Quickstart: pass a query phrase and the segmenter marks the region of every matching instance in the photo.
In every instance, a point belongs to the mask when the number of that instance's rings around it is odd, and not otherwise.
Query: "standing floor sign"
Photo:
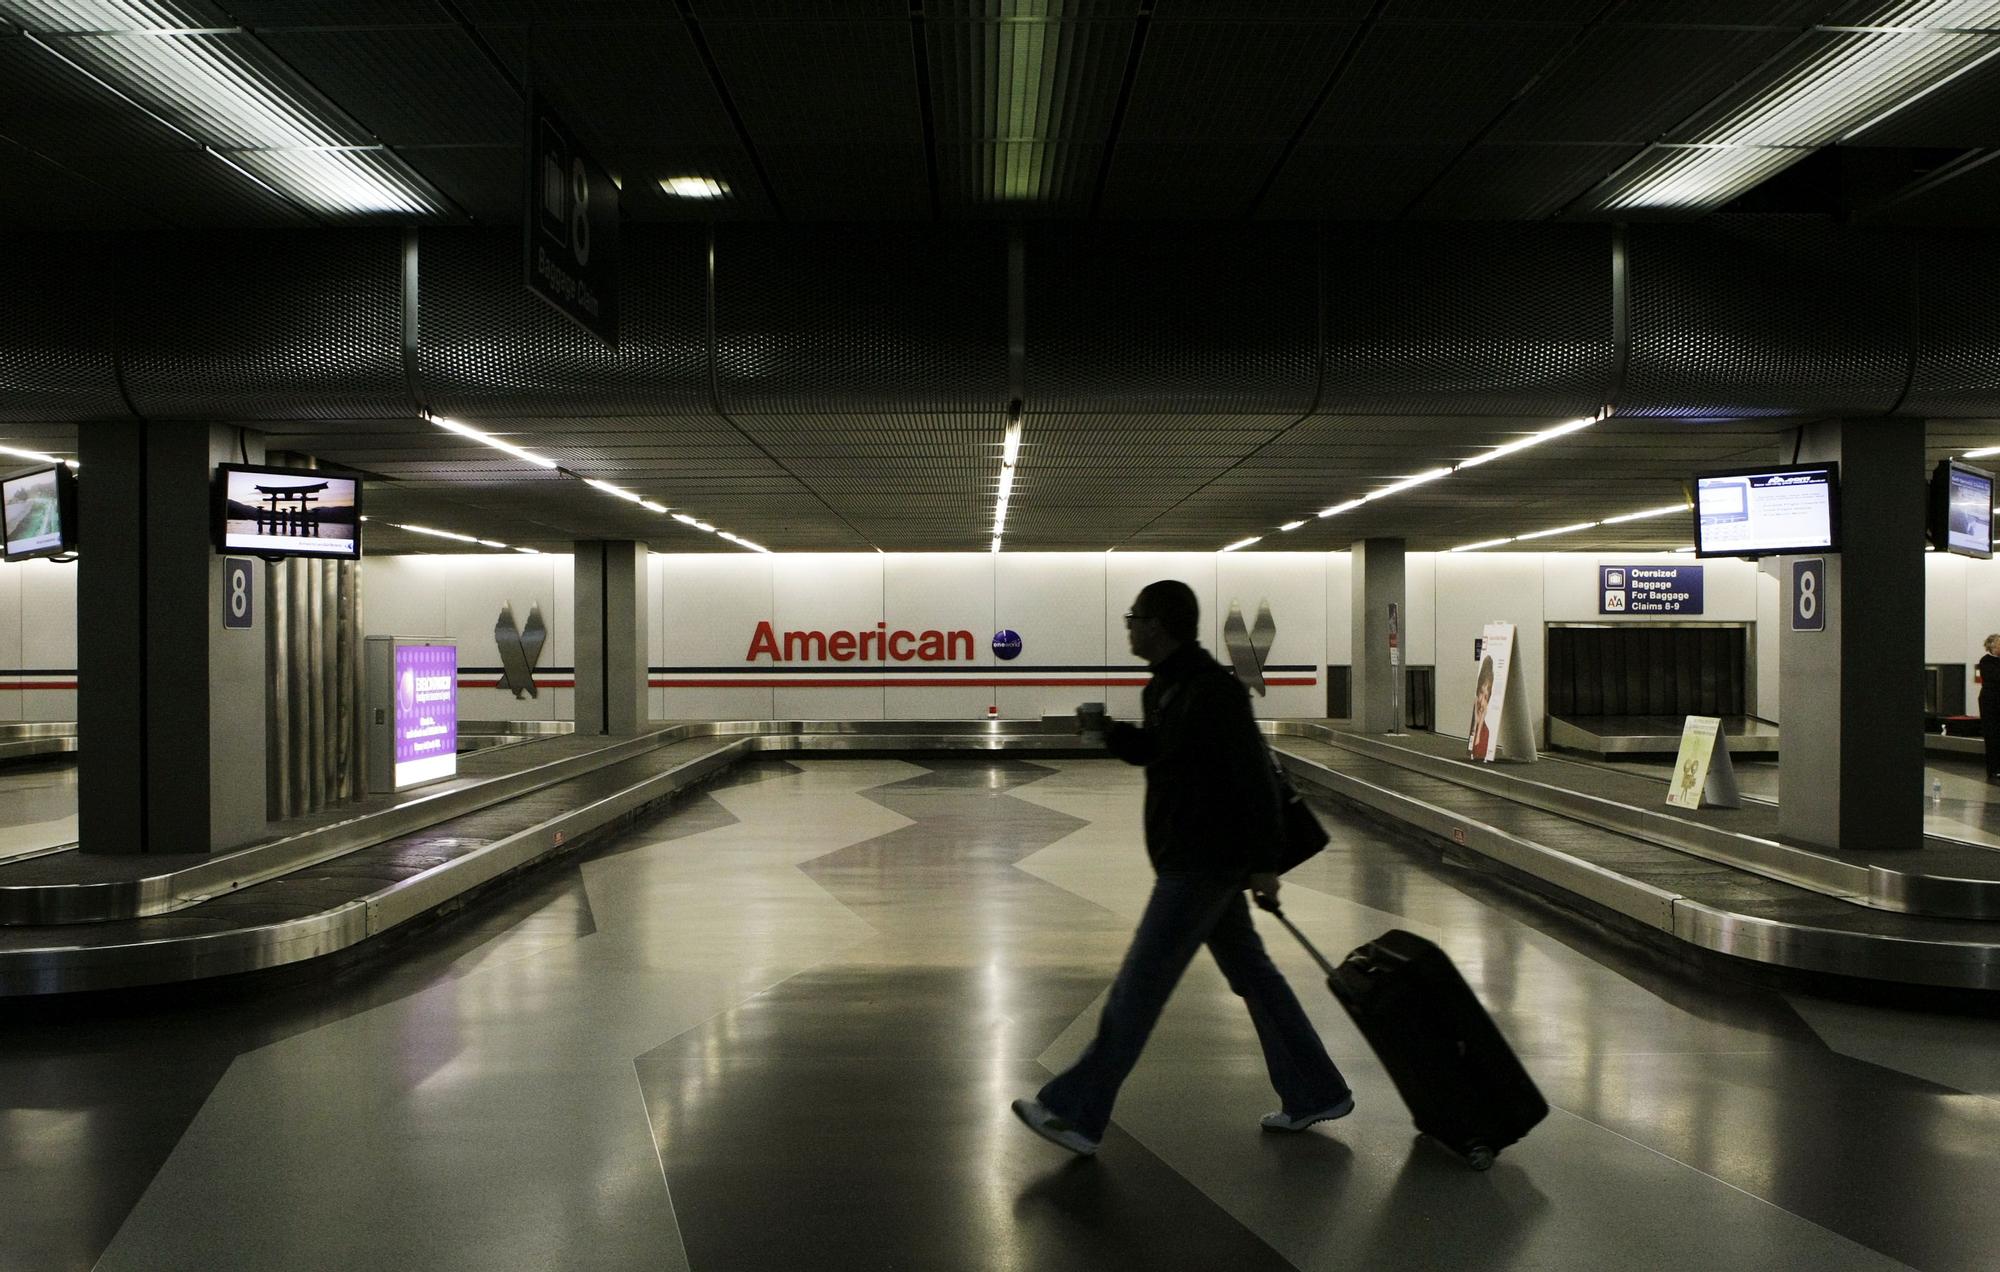
[[[368,788],[375,792],[394,792],[456,775],[457,649],[451,639],[368,636],[364,644],[368,697]]]
[[[1672,806],[1697,810],[1704,805],[1729,808],[1740,807],[1742,802],[1719,718],[1690,715],[1686,718],[1683,735],[1670,778],[1666,802]]]
[[[1522,671],[1514,655],[1516,629],[1513,623],[1497,622],[1486,624],[1478,647],[1480,660],[1475,685],[1473,712],[1468,734],[1468,751],[1473,760],[1490,761],[1503,757],[1519,761],[1534,761],[1537,755]]]

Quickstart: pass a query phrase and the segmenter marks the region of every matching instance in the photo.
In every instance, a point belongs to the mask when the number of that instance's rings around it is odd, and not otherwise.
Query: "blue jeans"
[[[1038,1100],[1092,1139],[1104,1136],[1119,1088],[1135,1065],[1166,1002],[1200,945],[1206,944],[1235,994],[1244,999],[1262,1046],[1269,1076],[1286,1112],[1297,1114],[1320,1110],[1346,1097],[1349,1089],[1280,971],[1269,959],[1252,923],[1240,875],[1166,874],[1158,877],[1134,938],[1110,992],[1095,1039],[1072,1066],[1040,1089]]]

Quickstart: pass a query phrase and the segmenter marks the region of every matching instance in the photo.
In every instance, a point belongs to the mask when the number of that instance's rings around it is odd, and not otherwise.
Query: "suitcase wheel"
[[[1496,1160],[1496,1151],[1482,1144],[1476,1144],[1467,1148],[1464,1154],[1465,1159],[1470,1168],[1475,1171],[1489,1170]]]

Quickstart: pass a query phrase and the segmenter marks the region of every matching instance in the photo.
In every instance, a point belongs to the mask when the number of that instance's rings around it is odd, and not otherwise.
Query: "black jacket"
[[[1191,642],[1152,668],[1154,676],[1143,692],[1144,724],[1115,723],[1107,733],[1107,746],[1119,759],[1146,767],[1145,832],[1149,856],[1156,872],[1247,873],[1274,868],[1281,847],[1282,827],[1277,786],[1243,686],[1203,648]]]

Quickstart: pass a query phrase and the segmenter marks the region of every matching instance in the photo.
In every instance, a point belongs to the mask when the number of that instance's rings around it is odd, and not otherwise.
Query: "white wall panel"
[[[1542,554],[1498,553],[1450,553],[1437,556],[1437,601],[1436,724],[1438,733],[1455,735],[1463,732],[1470,718],[1477,667],[1472,658],[1474,644],[1487,622],[1506,621],[1517,625],[1515,657],[1525,673],[1526,700],[1518,705],[1528,708],[1541,736],[1544,711],[1543,667],[1545,658]]]
[[[1351,665],[1352,657],[1351,600],[1351,554],[1347,552],[1327,553],[1325,564],[1325,665]]]
[[[1966,634],[1964,649],[1959,658],[1968,663],[1967,710],[1978,715],[1977,699],[1979,686],[1971,681],[1972,670],[1983,650],[1985,636],[2000,631],[2000,557],[1992,560],[1965,560],[1963,568]]]
[[[1174,553],[1118,552],[1106,554],[1106,600],[1107,666],[1131,669],[1132,674],[1143,677],[1145,663],[1131,652],[1126,640],[1123,616],[1143,586],[1159,580],[1171,578],[1186,582],[1194,592],[1200,608],[1199,640],[1212,651],[1220,650],[1219,635],[1222,616],[1217,607],[1216,575],[1219,553]],[[1106,690],[1107,707],[1114,717],[1133,719],[1140,714],[1140,687],[1114,686]]]
[[[371,635],[443,635],[446,625],[446,590],[453,575],[453,558],[440,554],[417,554],[404,556],[365,557],[361,564],[362,596],[362,618],[365,631]],[[259,584],[265,582],[265,575],[260,573]]]
[[[1117,554],[1091,553],[1004,553],[991,556],[994,566],[994,626],[1017,631],[1024,645],[1016,666],[1035,668],[1100,668],[1112,663],[1114,654],[1122,667],[1129,660],[1123,625],[1107,626],[1106,562]],[[1001,717],[1024,718],[1068,714],[1081,702],[1106,700],[1103,686],[1055,684],[1051,685],[1002,685],[994,691]],[[1044,679],[1064,679],[1064,674],[1051,671]]]
[[[23,631],[38,620],[26,612],[22,602],[24,576],[31,565],[43,564],[38,562],[0,563],[0,669],[10,672],[41,665],[24,662],[22,655]],[[23,719],[24,699],[28,692],[14,687],[19,681],[10,677],[0,689],[0,722],[17,722]],[[73,607],[67,624],[74,631],[75,620]],[[74,668],[75,662],[69,662],[65,667]]]
[[[876,659],[885,668],[884,713],[890,719],[967,719],[987,716],[998,700],[993,686],[976,684],[962,687],[900,686],[895,682],[905,669],[956,669],[970,666],[989,670],[998,664],[991,645],[995,631],[995,554],[914,553],[881,555],[883,599],[881,618],[887,632],[972,631],[974,659],[933,663]]]
[[[1924,557],[1926,603],[1924,637],[1924,659],[1926,663],[1949,663],[1964,664],[1977,661],[1977,643],[1968,645],[1967,567],[1971,559],[1942,553],[1926,553]]]
[[[790,554],[774,556],[774,627],[781,636],[787,630],[852,631],[873,630],[883,615],[883,553],[858,554]],[[808,688],[779,687],[774,694],[774,711],[779,719],[884,719],[884,695],[882,689]],[[786,667],[850,668],[868,665],[858,658],[842,662],[830,658],[787,662]],[[829,679],[845,679],[851,672],[830,673]]]
[[[73,681],[77,664],[76,594],[77,565],[33,560],[0,567],[0,612],[8,616],[0,622],[0,669],[33,671],[45,674],[7,681],[16,687],[0,691],[0,720],[33,722],[74,721],[77,717],[76,692],[70,689],[37,689],[18,687],[27,684]]]
[[[1406,558],[1405,604],[1406,612],[1403,634],[1406,664],[1412,666],[1434,666],[1436,654],[1436,553],[1407,553]]]
[[[1304,667],[1305,671],[1270,671],[1266,678],[1310,680],[1308,685],[1268,685],[1264,697],[1251,696],[1254,711],[1260,717],[1322,717],[1325,710],[1324,666],[1319,662],[1325,646],[1326,586],[1325,555],[1320,553],[1238,552],[1216,556],[1217,619],[1226,620],[1232,603],[1240,607],[1246,627],[1255,623],[1260,605],[1269,602],[1276,629],[1266,667]],[[1229,656],[1219,631],[1212,652],[1227,665]]]
[[[662,627],[659,654],[655,663],[667,678],[702,679],[699,669],[738,669],[756,666],[746,658],[757,623],[772,620],[776,611],[775,592],[776,555],[745,554],[658,555],[658,573],[652,576],[659,596]],[[775,694],[770,687],[672,687],[661,690],[661,719],[773,719]]]

